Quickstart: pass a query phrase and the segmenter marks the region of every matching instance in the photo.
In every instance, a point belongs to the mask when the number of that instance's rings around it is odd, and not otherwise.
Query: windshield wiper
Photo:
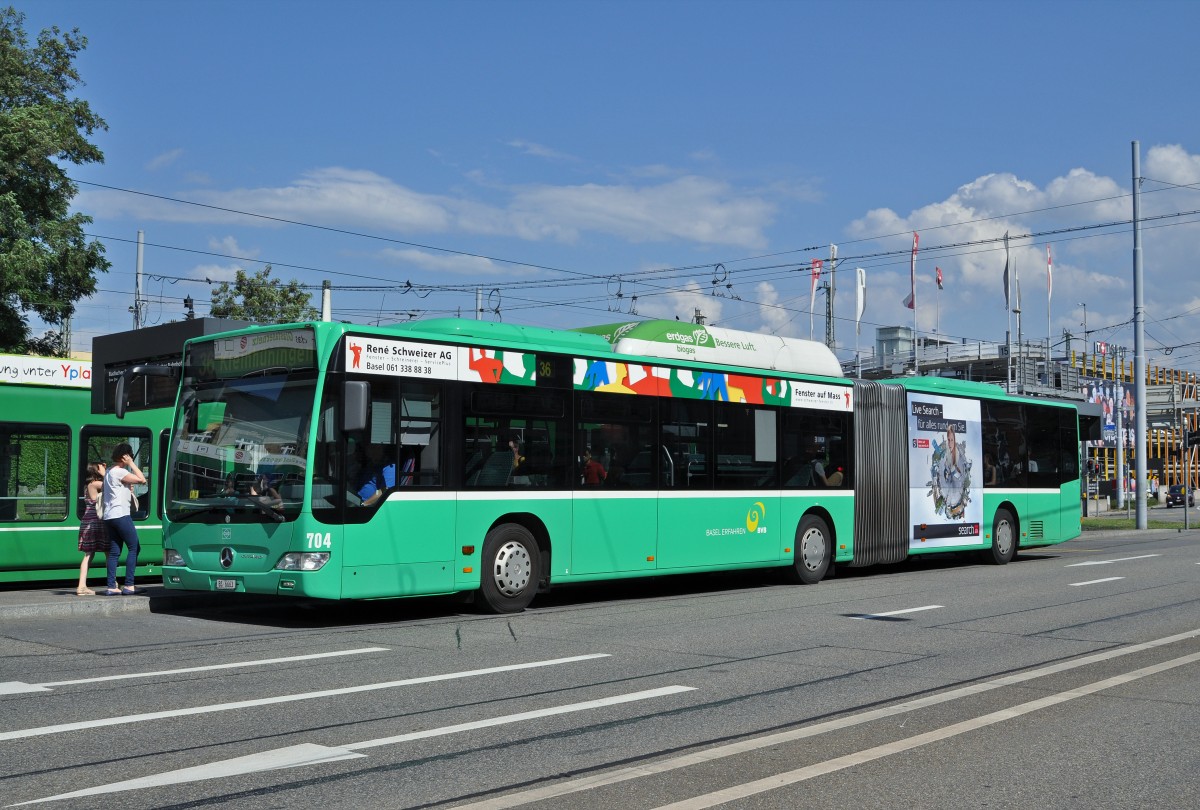
[[[276,522],[283,522],[285,518],[283,514],[264,503],[260,499],[261,496],[239,495],[237,496],[239,501],[249,503],[262,513]]]
[[[192,521],[200,516],[215,511],[223,511],[229,508],[227,504],[212,504],[197,508],[184,514],[171,518],[173,522],[178,523]]]
[[[244,379],[256,377],[260,377],[273,376],[283,374],[285,375],[291,373],[291,368],[284,366],[278,366],[274,367],[270,367],[248,372],[242,375],[239,379]]]
[[[270,517],[274,522],[282,522],[286,519],[284,514],[268,506],[260,501],[257,496],[252,496],[237,494],[223,497],[226,502],[215,502],[195,509],[171,519],[175,522],[179,523],[192,521],[201,516],[214,512],[223,512],[241,504],[249,504],[266,516]]]

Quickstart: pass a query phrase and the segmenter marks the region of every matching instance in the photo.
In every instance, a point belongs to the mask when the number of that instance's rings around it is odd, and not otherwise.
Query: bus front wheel
[[[535,539],[529,530],[517,524],[502,524],[489,531],[483,544],[481,564],[481,585],[478,595],[481,606],[495,613],[510,613],[523,611],[534,598],[540,577],[540,552]]]
[[[793,565],[788,570],[789,579],[795,583],[812,584],[820,582],[826,575],[830,567],[832,555],[832,541],[830,529],[822,518],[812,515],[806,515],[801,521],[797,530]]]
[[[1015,557],[1017,545],[1017,527],[1015,518],[1007,509],[999,508],[995,515],[992,533],[992,544],[989,550],[982,552],[984,560],[996,565],[1005,565]]]

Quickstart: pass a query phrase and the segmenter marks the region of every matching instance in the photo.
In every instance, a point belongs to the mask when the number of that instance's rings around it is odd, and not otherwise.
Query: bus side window
[[[712,471],[713,425],[714,415],[712,402],[667,399],[661,402],[661,436],[663,453],[661,460],[662,487],[667,488],[711,489],[713,485]]]
[[[68,503],[74,499],[75,492],[67,493],[73,479],[69,475],[70,429],[66,426],[13,423],[0,423],[0,521],[60,521],[67,517]]]
[[[83,448],[81,462],[85,469],[88,462],[101,461],[111,465],[111,453],[119,443],[126,442],[132,446],[135,460],[147,478],[146,484],[135,484],[132,488],[138,500],[138,509],[134,511],[132,517],[136,520],[143,520],[149,517],[151,502],[150,490],[156,483],[153,453],[155,443],[149,430],[87,425],[81,428],[80,435]],[[79,478],[82,483],[82,471]]]
[[[406,382],[401,383],[399,413],[398,438],[400,446],[397,486],[439,486],[443,485],[441,442],[443,388],[441,384]]]
[[[571,471],[571,434],[565,419],[567,397],[561,390],[518,388],[488,384],[475,384],[463,387],[464,485],[470,487],[560,487],[568,485]]]
[[[336,412],[336,385],[331,382],[326,388],[317,423],[317,441],[315,449],[313,481],[312,488],[312,508],[315,513],[334,509],[340,505],[336,496],[340,489],[338,482],[346,473],[346,467],[344,455],[345,444],[340,442],[336,428],[337,423]]]

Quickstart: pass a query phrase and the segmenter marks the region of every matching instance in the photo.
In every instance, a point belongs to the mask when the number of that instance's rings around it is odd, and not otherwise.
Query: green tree
[[[214,317],[246,320],[261,324],[288,323],[317,319],[318,313],[310,304],[311,294],[304,291],[298,281],[293,280],[285,284],[279,279],[270,279],[271,265],[267,265],[260,271],[249,277],[243,270],[238,269],[234,283],[222,282],[213,289],[210,315]]]
[[[24,31],[25,15],[11,7],[0,9],[0,351],[44,351],[50,340],[32,340],[28,319],[33,312],[47,324],[60,325],[73,314],[76,301],[96,291],[96,271],[106,272],[109,266],[101,243],[87,240],[83,230],[93,219],[68,210],[77,190],[62,164],[103,163],[103,153],[87,138],[108,125],[73,93],[82,82],[73,62],[88,42],[75,28],[65,33],[54,27],[42,31],[32,46]]]

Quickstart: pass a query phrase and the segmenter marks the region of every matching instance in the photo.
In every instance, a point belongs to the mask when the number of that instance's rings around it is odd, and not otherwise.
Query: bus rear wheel
[[[511,613],[523,611],[533,599],[541,576],[541,554],[535,539],[529,530],[517,524],[502,524],[489,531],[483,544],[481,566],[482,577],[477,603],[494,613]]]
[[[1016,521],[1011,512],[1003,508],[999,508],[995,515],[992,533],[992,544],[990,549],[981,553],[985,562],[997,565],[1004,565],[1011,561],[1016,555],[1017,539],[1017,528]]]
[[[832,539],[830,529],[822,518],[812,515],[806,515],[801,520],[797,530],[793,565],[788,570],[788,578],[793,582],[803,584],[814,584],[819,582],[827,575],[832,559]]]

